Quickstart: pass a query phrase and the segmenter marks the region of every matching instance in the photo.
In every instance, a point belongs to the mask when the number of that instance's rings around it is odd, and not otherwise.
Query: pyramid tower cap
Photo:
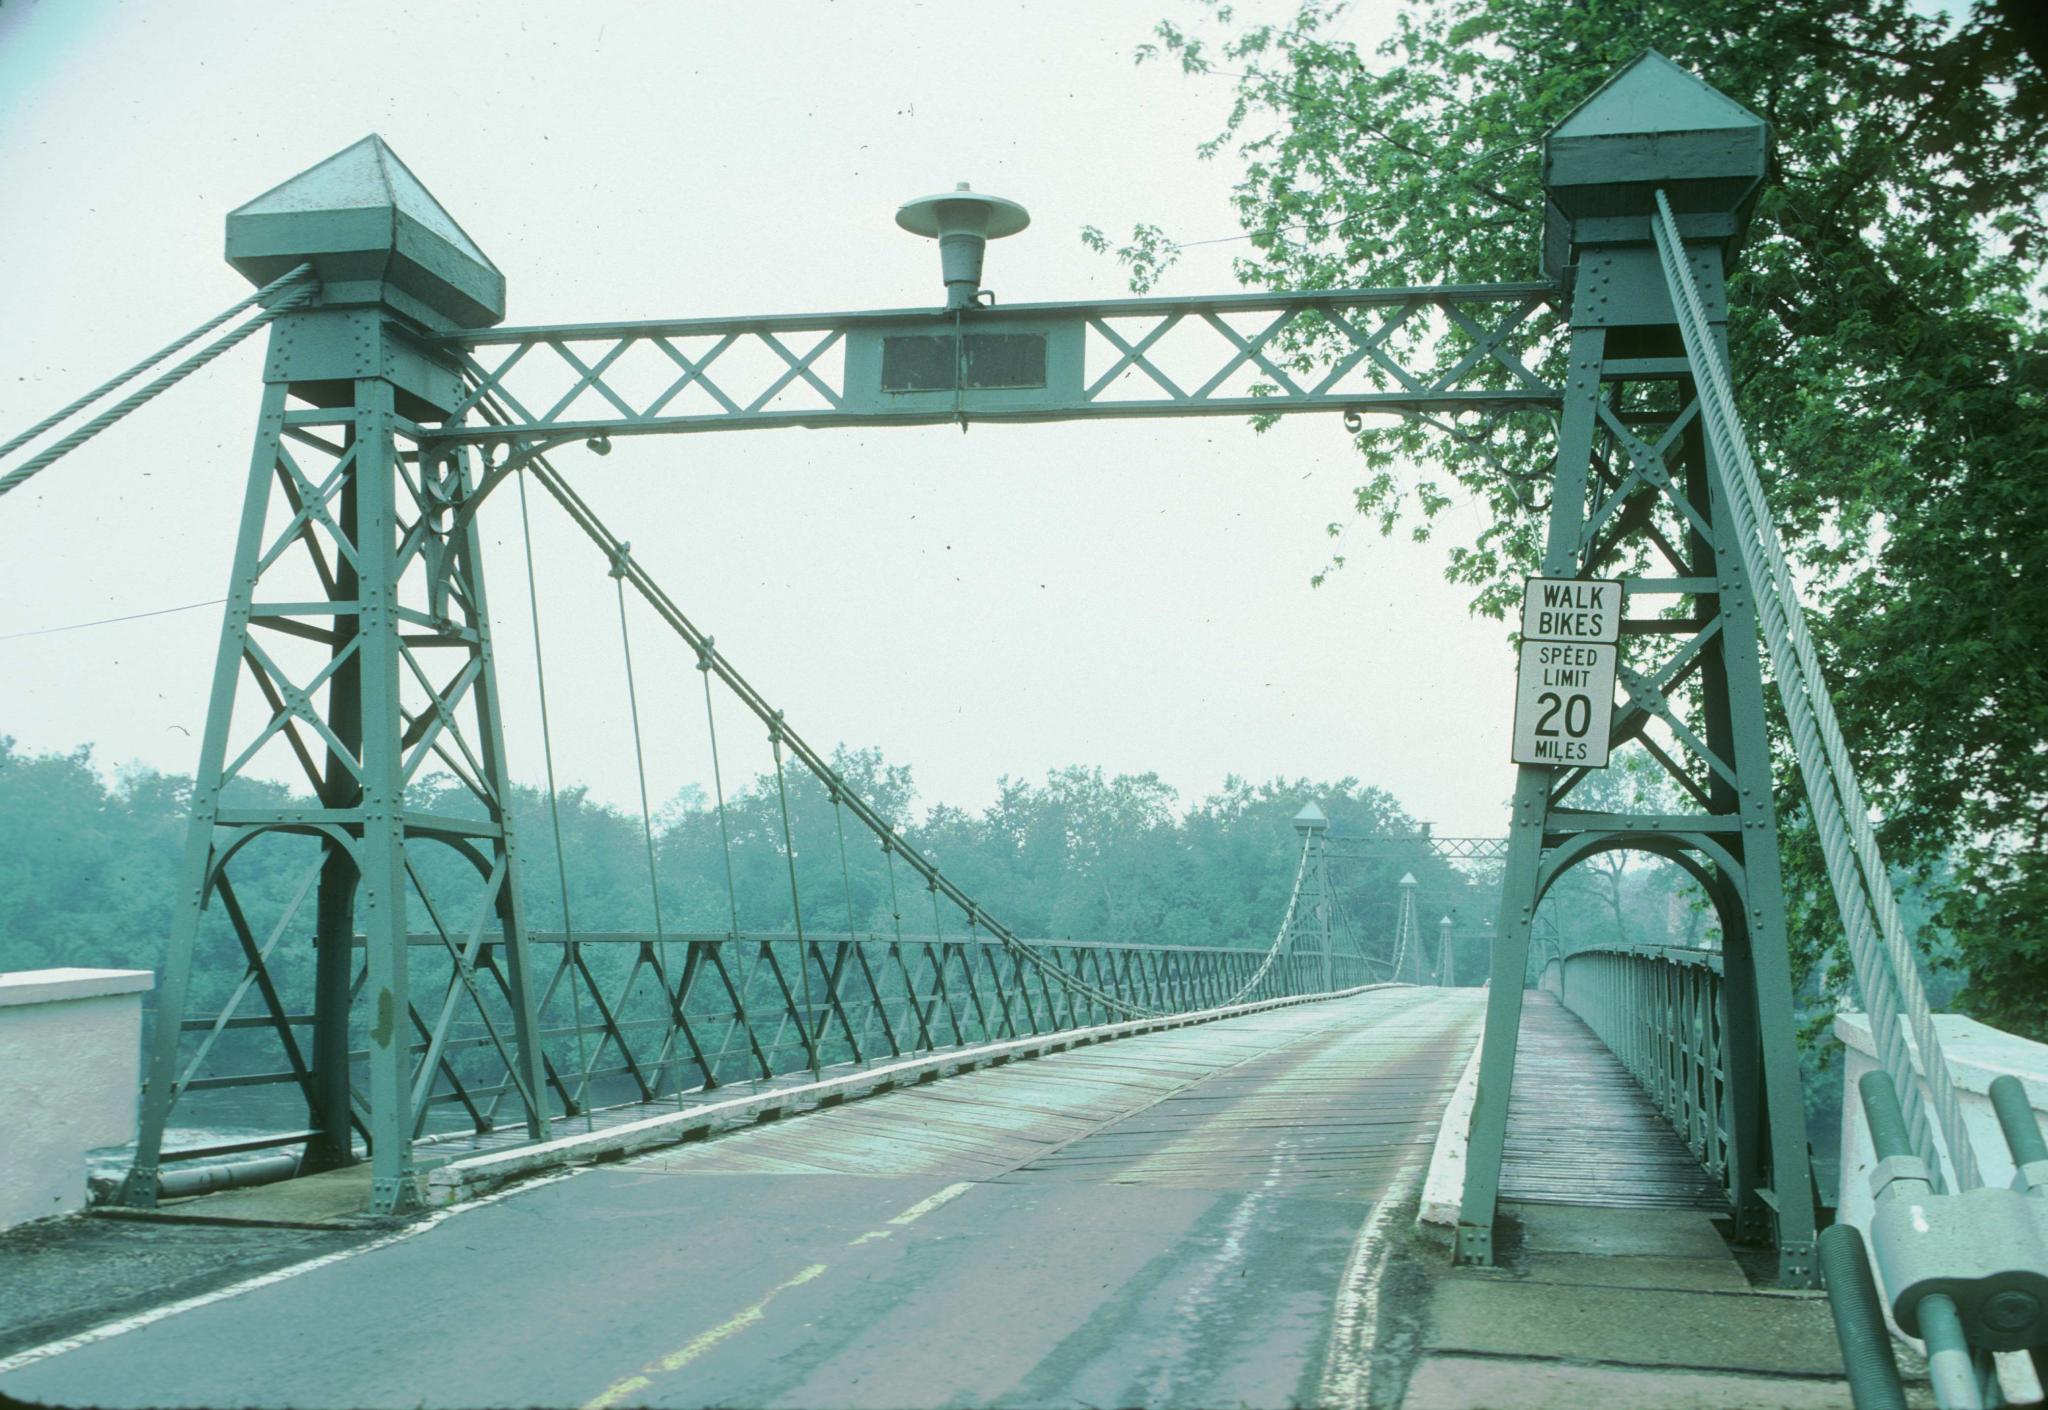
[[[1412,887],[1418,884],[1417,879],[1412,872],[1405,873],[1400,879],[1399,884],[1405,887]]]
[[[241,273],[259,286],[310,259],[322,284],[320,303],[325,306],[382,304],[435,330],[487,327],[503,320],[506,282],[496,266],[381,137],[373,133],[230,212],[227,218],[226,258]]]
[[[1315,802],[1310,801],[1294,816],[1293,823],[1297,830],[1304,833],[1323,830],[1328,827],[1328,818]]]
[[[1615,72],[1550,130],[1546,140],[1608,136],[1653,135],[1724,130],[1745,131],[1768,127],[1764,120],[1655,49],[1646,49]]]
[[[1559,277],[1585,247],[1605,244],[1648,245],[1658,190],[1666,192],[1687,242],[1720,241],[1728,258],[1738,249],[1756,198],[1772,167],[1770,127],[1763,119],[1656,50],[1645,50],[1618,70],[1552,128],[1544,138],[1543,181],[1547,199],[1544,257],[1548,272]]]

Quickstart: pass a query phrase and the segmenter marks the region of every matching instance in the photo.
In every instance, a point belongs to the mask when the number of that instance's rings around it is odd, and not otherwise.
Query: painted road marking
[[[688,1342],[684,1347],[642,1367],[640,1372],[615,1382],[597,1397],[585,1403],[581,1410],[607,1410],[650,1386],[654,1376],[678,1371],[717,1345],[761,1321],[769,1304],[780,1294],[822,1276],[829,1266],[821,1263],[811,1265],[769,1291],[754,1304]],[[916,1203],[889,1219],[888,1225],[898,1227],[908,1225],[974,1188],[974,1182],[957,1182]],[[892,1236],[894,1227],[866,1232],[850,1242],[850,1247]]]
[[[1386,1235],[1394,1212],[1412,1195],[1417,1181],[1419,1158],[1407,1162],[1375,1205],[1355,1241],[1337,1293],[1326,1350],[1318,1404],[1366,1406],[1370,1403],[1378,1328],[1380,1285],[1392,1250]]]
[[[974,1188],[973,1182],[960,1182],[949,1186],[890,1219],[888,1223],[893,1226],[907,1225]]]
[[[644,1366],[639,1373],[616,1382],[595,1398],[585,1403],[582,1410],[606,1410],[651,1385],[655,1375],[675,1372],[739,1332],[761,1321],[770,1302],[783,1292],[813,1280],[828,1270],[826,1264],[813,1264],[772,1289],[755,1303],[717,1326],[699,1335],[680,1349]]]
[[[208,1292],[100,1325],[84,1332],[19,1352],[0,1360],[0,1377],[49,1358],[149,1326],[179,1314],[237,1297],[369,1253],[415,1238],[458,1214],[582,1174],[579,1168],[530,1180],[477,1200],[436,1211],[407,1227],[354,1247],[320,1256]]]
[[[974,1188],[974,1181],[956,1183],[917,1203],[887,1221],[890,1226],[905,1226]],[[849,1248],[893,1237],[894,1227],[868,1231],[850,1241]]]

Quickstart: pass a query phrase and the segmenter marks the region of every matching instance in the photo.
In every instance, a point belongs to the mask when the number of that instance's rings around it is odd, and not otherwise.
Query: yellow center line
[[[678,1371],[717,1345],[762,1320],[768,1305],[781,1293],[821,1276],[829,1266],[821,1263],[811,1265],[769,1291],[754,1304],[701,1334],[679,1349],[643,1366],[639,1372],[615,1382],[599,1395],[586,1403],[581,1410],[610,1410],[651,1385],[653,1376]],[[901,1211],[886,1222],[892,1227],[870,1231],[851,1241],[851,1247],[892,1236],[894,1227],[906,1226],[973,1189],[974,1182],[957,1182]]]
[[[907,1225],[974,1188],[973,1182],[961,1182],[950,1186],[910,1207],[886,1222],[893,1226]]]
[[[913,1205],[887,1221],[888,1225],[898,1227],[907,1225],[974,1188],[974,1182],[958,1182]],[[867,1231],[849,1242],[849,1247],[856,1247],[871,1242],[887,1239],[893,1235],[894,1227]]]
[[[581,1410],[608,1410],[652,1384],[653,1375],[678,1371],[720,1343],[761,1320],[769,1303],[782,1292],[813,1280],[828,1270],[826,1264],[813,1264],[772,1289],[755,1303],[717,1326],[701,1334],[682,1347],[644,1366],[638,1374],[617,1381],[595,1398],[585,1403]]]

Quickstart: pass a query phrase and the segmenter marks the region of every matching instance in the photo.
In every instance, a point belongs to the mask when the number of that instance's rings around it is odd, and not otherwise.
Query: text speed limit
[[[1515,763],[1591,767],[1607,766],[1618,647],[1612,644],[1530,641],[1521,645],[1513,739],[1513,759]]]

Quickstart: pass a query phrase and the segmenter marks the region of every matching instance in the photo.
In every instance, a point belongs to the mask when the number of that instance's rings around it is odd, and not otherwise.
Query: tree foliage
[[[978,813],[941,804],[916,817],[912,774],[870,750],[838,750],[833,762],[847,783],[1015,933],[1029,937],[1265,948],[1281,921],[1301,846],[1291,818],[1310,799],[1328,812],[1337,836],[1411,838],[1332,870],[1340,901],[1366,954],[1385,955],[1402,874],[1415,873],[1427,920],[1451,913],[1476,936],[1494,896],[1429,849],[1418,824],[1387,793],[1354,780],[1229,780],[1220,792],[1186,807],[1155,774],[1108,776],[1093,767],[1054,770],[1041,785],[1005,778],[995,801]],[[527,924],[539,931],[654,931],[657,893],[666,933],[789,932],[799,903],[806,930],[890,934],[898,920],[906,938],[964,930],[954,907],[934,908],[921,883],[837,812],[825,787],[802,770],[754,778],[730,793],[724,815],[689,790],[652,822],[654,890],[641,818],[566,787],[558,796],[516,785],[511,798]],[[107,783],[87,751],[34,756],[0,735],[0,970],[70,965],[161,968],[190,808],[190,780],[141,770]],[[237,854],[234,888],[251,917],[281,916],[319,854],[308,838],[278,837]],[[242,953],[217,913],[202,928],[194,978],[196,1007],[218,1002],[242,976]],[[422,847],[413,859],[445,919],[459,919],[478,884],[470,864],[451,851]],[[412,805],[446,814],[474,806],[471,794],[444,775],[416,783]],[[285,804],[281,786],[236,781],[234,802]],[[283,943],[308,948],[314,915],[306,905]],[[299,965],[282,984],[293,1004],[310,1003]],[[409,900],[411,928],[425,932],[432,919]],[[1481,974],[1478,949],[1459,958],[1466,974]],[[785,789],[791,830],[782,831]]]
[[[2048,1037],[2048,682],[2037,647],[2048,635],[2048,356],[2040,293],[2048,223],[2048,43],[2038,11],[2014,0],[1951,17],[1899,0],[1577,0],[1411,0],[1375,52],[1360,52],[1342,2],[1307,0],[1283,23],[1247,24],[1223,4],[1165,21],[1139,55],[1229,80],[1234,92],[1220,132],[1199,154],[1240,164],[1234,198],[1249,244],[1235,271],[1247,285],[1302,288],[1538,278],[1541,135],[1621,64],[1652,46],[1771,121],[1779,159],[1730,287],[1732,356],[1739,400],[1780,527],[1807,586],[1838,707],[1890,857],[1934,884],[1938,923],[1954,935],[1972,977],[1964,1002],[1992,1022]],[[1406,423],[1363,430],[1356,513],[1425,536],[1446,507],[1476,500],[1484,528],[1449,548],[1448,577],[1471,586],[1478,609],[1498,614],[1536,558],[1547,427],[1496,426],[1485,447]],[[1834,926],[1811,851],[1792,854],[1807,965],[1827,953]],[[1148,288],[1179,253],[1166,232],[1143,226],[1119,254]],[[1786,788],[1787,818],[1800,827],[1796,789]]]

